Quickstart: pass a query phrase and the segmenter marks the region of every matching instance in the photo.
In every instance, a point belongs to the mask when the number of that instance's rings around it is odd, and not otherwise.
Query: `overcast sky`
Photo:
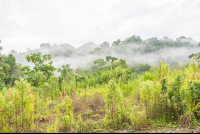
[[[139,36],[143,39],[147,39],[151,37],[158,37],[159,39],[165,36],[169,37],[173,39],[183,35],[187,37],[192,37],[195,41],[200,41],[200,0],[0,0],[0,35],[1,45],[3,49],[2,53],[8,54],[7,53],[14,49],[18,52],[24,52],[28,48],[32,49],[39,48],[41,43],[59,44],[68,43],[77,48],[85,43],[92,41],[93,42],[99,44],[106,40],[110,43],[119,38],[122,40],[133,35]]]

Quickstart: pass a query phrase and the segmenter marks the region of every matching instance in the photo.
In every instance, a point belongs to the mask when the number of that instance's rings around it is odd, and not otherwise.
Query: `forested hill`
[[[106,41],[100,44],[96,44],[92,42],[85,43],[82,47],[76,48],[69,44],[51,45],[48,43],[44,43],[40,45],[40,48],[33,50],[27,49],[27,52],[21,53],[20,51],[19,53],[14,50],[10,51],[10,54],[12,54],[16,57],[16,61],[24,65],[31,65],[26,61],[25,56],[31,53],[35,53],[40,52],[43,54],[51,54],[54,67],[60,67],[64,63],[70,64],[73,69],[77,68],[79,65],[83,68],[91,68],[91,63],[95,60],[100,58],[104,58],[109,55],[114,56],[118,58],[127,59],[128,65],[132,66],[136,66],[137,64],[141,64],[158,65],[158,59],[169,64],[172,68],[181,64],[181,63],[192,62],[188,57],[191,53],[196,53],[200,51],[200,43],[196,41],[189,37],[181,36],[174,40],[170,38],[166,37],[159,39],[155,37],[150,38],[146,40],[142,40],[140,36],[132,36],[127,38],[123,40],[118,39],[110,43]]]

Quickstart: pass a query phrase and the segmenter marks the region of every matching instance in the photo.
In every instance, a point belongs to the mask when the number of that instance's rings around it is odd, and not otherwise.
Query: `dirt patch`
[[[135,131],[130,129],[129,131],[129,129],[125,130],[117,130],[113,133],[200,133],[200,127],[192,128],[181,127],[172,129],[165,127],[160,127],[162,128],[154,129],[143,130]]]

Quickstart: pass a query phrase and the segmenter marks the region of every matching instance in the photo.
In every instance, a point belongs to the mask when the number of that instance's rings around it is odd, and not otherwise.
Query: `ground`
[[[162,127],[155,129],[137,130],[139,131],[127,130],[117,130],[113,132],[116,133],[200,133],[200,126],[195,126],[191,128],[187,127],[180,127],[172,128],[166,127]]]

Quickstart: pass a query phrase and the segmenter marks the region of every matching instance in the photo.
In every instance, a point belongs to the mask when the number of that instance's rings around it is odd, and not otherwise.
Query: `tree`
[[[27,61],[30,62],[34,63],[35,65],[32,70],[31,70],[29,66],[27,66],[21,67],[21,69],[24,73],[25,76],[26,74],[26,79],[30,82],[34,82],[36,76],[35,74],[39,71],[41,71],[43,74],[47,79],[47,80],[53,75],[53,71],[54,71],[57,69],[53,66],[52,65],[53,61],[48,62],[50,59],[51,61],[51,55],[47,54],[43,55],[42,56],[40,52],[39,53],[35,54],[37,53],[31,53],[31,55],[27,55],[26,58]],[[46,60],[46,64],[44,63]]]
[[[116,63],[116,66],[120,66],[124,68],[129,68],[126,62],[126,59],[120,59],[119,62]]]
[[[110,66],[112,70],[112,66],[116,65],[115,64],[115,60],[118,60],[118,58],[109,56],[106,56],[106,60],[108,63],[111,59]]]
[[[81,70],[82,70],[80,66],[78,66],[75,71],[75,73],[79,74],[80,75]]]
[[[5,83],[7,85],[9,83],[10,77],[9,70],[10,72],[10,65],[4,62],[6,61],[4,61],[5,55],[3,55],[0,53],[0,77],[1,81],[0,79],[1,83],[0,81],[1,84]],[[2,48],[3,49],[0,45],[0,51],[1,53]]]
[[[190,58],[195,58],[198,63],[199,66],[200,63],[200,51],[199,53],[195,53],[197,54],[193,53],[187,57],[189,58],[192,59]]]
[[[62,67],[60,68],[58,68],[58,72],[61,72],[61,76],[63,77],[66,82],[67,80],[67,74],[69,76],[70,73],[71,75],[73,71],[74,70],[70,68],[70,64],[65,64],[67,65],[62,65]]]
[[[94,61],[93,63],[98,65],[93,66],[92,69],[94,69],[100,67],[100,71],[101,69],[106,63],[104,60],[105,59],[100,59],[102,58],[99,59]]]
[[[17,69],[17,65],[15,59],[15,57],[11,54],[10,54],[6,57],[4,57],[4,62],[10,65],[10,75],[14,76],[13,75],[14,71]]]
[[[186,37],[184,36],[180,36],[179,39],[186,39]]]
[[[98,54],[98,55],[102,54],[103,50],[102,52],[102,48],[96,47],[98,48],[94,48],[94,50],[89,53],[92,54]]]
[[[0,52],[4,49],[0,46]],[[2,58],[2,54],[0,53],[0,58]],[[0,59],[1,60],[1,59]]]
[[[2,88],[3,88],[5,84],[3,80],[1,79],[2,77],[1,75],[0,80],[0,90],[2,90]],[[0,76],[2,73],[3,67],[0,67]]]
[[[50,43],[44,43],[40,45],[40,48],[50,48],[50,46],[51,48]]]
[[[32,83],[30,83],[34,86],[38,87],[42,85],[42,84],[46,82],[47,79],[46,78],[41,71],[39,71],[33,74],[33,76]]]
[[[113,41],[112,45],[113,47],[118,46],[121,42],[121,40],[119,38],[117,41]]]
[[[0,52],[0,69],[1,67],[0,75],[1,81],[7,85],[10,84],[12,86],[13,83],[14,85],[14,80],[18,79],[17,78],[14,74],[19,70],[19,66],[18,68],[17,64],[15,60],[15,57],[11,54],[7,55],[9,56],[3,55],[2,56]],[[0,48],[2,51],[2,47],[0,47]]]
[[[136,68],[136,72],[140,74],[141,73],[147,71],[149,71],[151,67],[151,66],[147,64],[143,65],[145,64],[140,64],[138,68]]]
[[[1,63],[0,66],[2,67],[2,71],[0,73],[0,79],[1,77],[4,81],[6,85],[9,84],[10,80],[10,74],[9,73],[10,69],[10,65],[6,63]]]
[[[81,82],[81,81],[85,80],[85,77],[82,77],[77,74],[75,76],[76,88],[76,92],[77,90],[77,82]]]
[[[87,75],[91,74],[91,71],[87,69],[83,69],[79,66],[78,66],[75,71],[76,74],[83,76],[87,76]]]
[[[109,48],[110,46],[108,42],[104,42],[99,45],[101,48]]]
[[[14,85],[14,80],[17,78],[14,78],[13,74],[14,76],[14,72],[18,71],[16,70],[20,68],[18,67],[17,64],[15,60],[15,58],[12,54],[8,54],[10,55],[4,57],[4,62],[8,64],[10,67],[9,73],[11,77],[11,81],[9,82],[12,82]]]
[[[21,69],[21,68],[23,65],[19,63],[17,63],[18,68],[15,70],[14,75],[15,76],[14,79],[16,77],[18,80],[20,77],[24,77],[24,74],[22,70]]]
[[[125,39],[122,43],[141,43],[142,42],[142,38],[141,40],[140,36],[136,36],[134,35],[130,37]]]

